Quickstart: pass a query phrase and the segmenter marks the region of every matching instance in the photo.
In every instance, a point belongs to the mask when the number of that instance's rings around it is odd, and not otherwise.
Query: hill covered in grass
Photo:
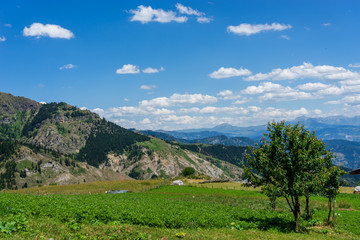
[[[214,178],[229,179],[239,179],[243,170],[226,159],[212,156],[211,159],[203,153],[152,137],[130,131],[104,119],[89,110],[83,110],[63,102],[43,104],[23,97],[18,97],[5,93],[0,93],[0,188],[18,188],[39,185],[76,183],[96,180],[143,179],[161,177],[166,178],[178,176],[185,167],[193,167],[198,174],[204,174]]]

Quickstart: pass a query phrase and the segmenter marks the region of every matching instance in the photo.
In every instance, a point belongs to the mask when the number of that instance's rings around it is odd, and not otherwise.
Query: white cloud
[[[355,68],[360,68],[360,63],[356,63],[352,64],[349,64],[348,67]]]
[[[310,93],[302,92],[287,86],[286,87],[279,84],[275,84],[271,82],[263,82],[265,83],[260,83],[259,86],[250,86],[246,88],[246,89],[242,91],[245,94],[253,95],[260,94],[264,94],[258,98],[261,100],[264,101],[290,101],[304,99],[310,99],[314,98]]]
[[[124,101],[127,102],[129,101],[129,99],[125,98],[124,97]]]
[[[105,112],[106,111],[100,108],[96,108],[92,110],[94,112],[100,115],[104,114]]]
[[[225,97],[228,96],[233,95],[233,92],[230,90],[226,90],[219,92],[217,95]]]
[[[179,3],[177,3],[176,6],[177,10],[182,14],[190,15],[201,16],[205,14],[201,12],[200,12],[197,10],[192,9],[191,7],[187,7]]]
[[[250,36],[250,35],[259,33],[263,31],[271,31],[269,30],[276,31],[281,31],[292,28],[292,26],[288,24],[273,23],[269,25],[270,24],[260,24],[254,25],[256,24],[250,24],[244,23],[237,26],[231,26],[231,25],[227,27],[227,31],[235,34],[240,35]]]
[[[214,114],[227,113],[231,113],[231,115],[245,115],[249,114],[249,109],[246,109],[242,107],[220,107],[209,106],[202,108],[200,111],[200,113],[205,114],[210,114],[208,113]]]
[[[275,69],[268,73],[259,73],[245,78],[245,80],[250,81],[273,80],[287,80],[298,79],[313,78],[320,79],[337,80],[360,79],[360,74],[356,72],[353,72],[342,67],[336,67],[328,65],[321,65],[315,66],[310,63],[304,62],[302,65],[284,69],[279,68]]]
[[[345,93],[346,91],[347,90],[343,87],[339,87],[330,85],[329,87],[322,89],[321,89],[314,93],[315,96],[323,97],[328,96],[340,95]]]
[[[160,120],[162,121],[171,122],[177,124],[185,125],[189,125],[198,121],[197,117],[193,117],[186,115],[182,116],[172,115],[168,115],[170,116],[161,117]]]
[[[148,113],[149,112],[145,109],[134,106],[123,106],[119,107],[116,107],[106,110],[106,116],[109,117],[126,116],[137,115],[147,115]]]
[[[266,82],[262,83],[258,86],[250,86],[246,88],[246,89],[242,91],[245,94],[251,94],[249,95],[257,94],[261,94],[265,92],[278,92],[286,90],[284,89],[286,88],[279,84],[275,84],[271,82]]]
[[[213,103],[217,102],[217,98],[212,96],[199,94],[178,94],[176,93],[169,97],[170,98],[164,97],[160,97],[149,100],[144,100],[140,102],[140,106],[144,106],[144,107],[148,106],[153,107],[163,107],[176,106],[183,105],[200,104],[204,104]]]
[[[233,100],[238,99],[243,97],[239,94],[235,94],[230,90],[223,90],[225,91],[220,91],[217,95],[221,97],[222,97],[223,100]]]
[[[154,85],[141,85],[140,89],[146,90],[150,90],[155,88],[158,86]]]
[[[291,40],[291,38],[289,36],[285,35],[281,35],[280,37],[286,40]]]
[[[226,68],[222,67],[208,75],[212,78],[220,79],[225,78],[233,77],[238,76],[245,76],[250,75],[252,74],[250,70],[241,68],[237,69],[233,68]]]
[[[278,92],[274,93],[272,92],[266,93],[262,96],[259,97],[260,100],[265,101],[288,101],[303,100],[310,99],[314,98],[310,93],[302,92],[295,90],[291,89],[290,88],[288,92]]]
[[[301,90],[310,91],[321,90],[329,87],[332,85],[325,84],[318,82],[314,82],[316,83],[309,82],[311,83],[307,83],[300,85],[298,85],[297,88]]]
[[[212,18],[206,17],[198,17],[197,20],[197,22],[202,23],[210,23],[212,20]]]
[[[123,65],[123,67],[116,70],[116,73],[119,74],[136,74],[140,72],[139,68],[138,67],[138,66],[130,64],[125,64],[127,65]]]
[[[151,122],[152,121],[148,118],[145,118],[139,123],[144,124],[150,124]]]
[[[159,73],[157,72],[162,71],[166,70],[162,67],[159,69],[148,67],[149,68],[144,68],[146,69],[142,70],[142,72],[147,73]]]
[[[207,17],[206,18],[205,13],[199,11],[191,8],[192,7],[187,7],[177,2],[176,7],[180,14],[192,15],[197,16],[197,22],[202,23],[208,23],[212,21],[212,18]]]
[[[83,106],[85,107],[81,107],[80,110],[88,110],[87,107]]]
[[[233,104],[237,104],[238,105],[243,104],[249,102],[250,102],[251,99],[245,97],[239,100],[235,100],[237,101],[233,102]]]
[[[339,100],[329,101],[326,103],[331,104],[339,104],[343,103],[349,105],[360,105],[360,94],[356,94],[358,95],[350,95],[346,96],[343,98]]]
[[[326,27],[331,26],[331,23],[327,22],[329,23],[327,23],[321,24]]]
[[[5,27],[12,28],[12,25],[10,24],[4,24]]]
[[[67,69],[71,69],[76,67],[76,65],[71,64],[67,64],[65,65],[64,65],[59,68],[60,70]]]
[[[1,36],[3,37],[0,37],[0,42],[2,42],[6,41],[6,40],[5,36]]]
[[[69,30],[61,27],[62,26],[51,24],[45,24],[45,25],[41,23],[33,23],[29,28],[27,27],[24,28],[23,33],[24,36],[33,36],[38,38],[43,37],[58,38],[69,39],[74,38],[74,34]]]
[[[126,128],[135,128],[137,126],[137,122],[135,121],[130,120],[126,119],[121,119],[121,118],[119,119],[110,119],[110,121],[114,122],[114,123]]]
[[[138,21],[142,23],[143,24],[151,22],[169,23],[170,22],[174,21],[180,23],[186,22],[187,21],[187,17],[183,16],[177,16],[175,12],[171,11],[165,11],[162,9],[154,9],[150,6],[146,7],[142,5],[140,5],[134,10],[130,10],[130,13],[134,15],[130,18],[130,21]]]
[[[197,107],[194,107],[190,108],[182,108],[178,110],[178,112],[187,114],[192,113],[198,113],[200,110],[201,109]]]

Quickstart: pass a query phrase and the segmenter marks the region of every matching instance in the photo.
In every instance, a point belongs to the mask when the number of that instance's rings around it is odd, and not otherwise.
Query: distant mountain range
[[[307,129],[315,131],[317,136],[325,140],[341,139],[343,140],[356,141],[360,142],[360,116],[353,117],[333,116],[334,117],[318,118],[313,118],[301,117],[289,122],[293,124],[297,123],[304,124]],[[266,125],[243,127],[238,127],[227,124],[223,124],[210,128],[191,129],[172,131],[156,130],[156,132],[164,133],[179,139],[192,140],[224,135],[228,137],[248,137],[255,141],[259,140],[266,130]]]
[[[292,124],[300,123],[305,125],[308,130],[315,131],[316,135],[326,143],[330,150],[334,151],[337,157],[334,161],[334,164],[343,166],[351,169],[360,168],[360,116],[353,117],[333,116],[324,118],[313,118],[301,117],[289,122]],[[222,124],[211,128],[191,129],[172,131],[156,130],[158,131],[139,131],[142,133],[158,137],[165,140],[176,141],[185,143],[220,144],[230,146],[247,146],[252,145],[261,138],[266,130],[266,125],[253,126],[247,127],[238,127],[227,124]]]
[[[179,138],[179,136],[185,136],[181,134],[177,134],[172,135],[162,132],[153,131],[149,130],[140,130],[136,132],[138,132],[143,134],[152,136],[168,141],[176,141],[182,143],[198,143],[214,145],[219,144],[227,146],[251,146],[255,144],[255,141],[247,137],[232,137],[230,138],[224,135],[218,135],[221,133],[215,132],[202,132],[196,133],[190,137],[188,138]],[[209,133],[211,133],[209,137],[200,138],[196,138],[196,136],[200,137],[205,136]],[[214,136],[212,135],[215,134]]]

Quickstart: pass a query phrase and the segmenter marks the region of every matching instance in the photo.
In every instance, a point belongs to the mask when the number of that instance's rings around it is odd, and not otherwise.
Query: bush
[[[185,176],[184,177],[192,175],[194,175],[195,171],[195,169],[191,167],[187,167],[183,169],[181,173],[181,175]]]

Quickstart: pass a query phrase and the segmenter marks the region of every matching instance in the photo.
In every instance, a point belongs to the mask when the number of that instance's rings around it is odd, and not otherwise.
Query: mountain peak
[[[223,123],[221,124],[220,124],[214,127],[214,128],[223,127],[235,127],[227,123]]]

